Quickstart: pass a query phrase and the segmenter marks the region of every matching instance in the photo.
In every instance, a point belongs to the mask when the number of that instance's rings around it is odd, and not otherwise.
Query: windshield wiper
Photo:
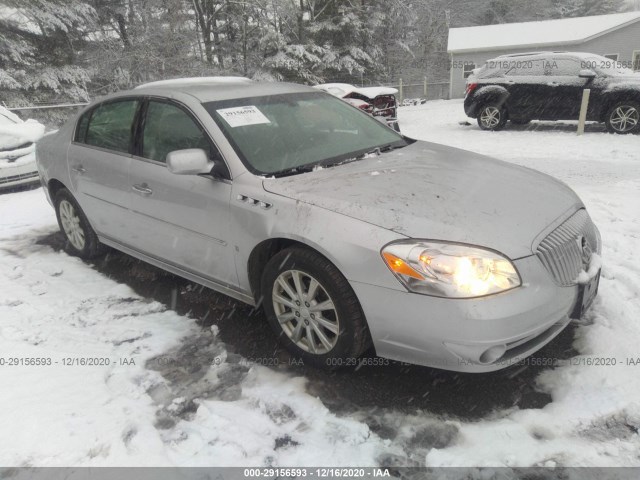
[[[382,154],[399,148],[402,148],[407,145],[396,145],[393,143],[378,147],[366,152],[360,154],[354,157],[349,158],[338,161],[332,162],[322,163],[318,164],[322,167],[332,167],[346,164],[361,160],[369,157],[372,155],[376,155],[378,156]]]
[[[295,175],[303,173],[308,173],[313,171],[319,166],[318,162],[313,164],[309,164],[290,168],[275,172],[269,175],[278,178]]]
[[[397,145],[398,141],[393,143],[378,147],[360,154],[354,157],[343,159],[337,161],[333,160],[322,161],[290,168],[272,173],[271,176],[278,178],[311,172],[317,169],[329,168],[346,164],[361,160],[375,154],[380,155],[387,152],[407,146],[406,144]]]

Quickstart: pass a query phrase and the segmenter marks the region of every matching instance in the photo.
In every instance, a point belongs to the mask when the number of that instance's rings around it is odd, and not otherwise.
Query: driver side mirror
[[[593,79],[597,77],[596,73],[592,70],[588,69],[584,69],[579,72],[579,77],[585,79]]]
[[[215,162],[210,161],[206,152],[201,149],[184,149],[173,151],[167,154],[166,161],[168,169],[171,173],[179,175],[188,175],[207,174],[211,172]]]

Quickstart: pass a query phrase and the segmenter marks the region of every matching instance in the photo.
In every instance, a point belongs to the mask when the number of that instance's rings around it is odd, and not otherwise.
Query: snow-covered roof
[[[362,87],[364,88],[359,88],[354,91],[370,98],[374,98],[381,95],[394,95],[398,93],[397,89],[389,87]]]
[[[218,76],[214,77],[198,77],[182,78],[163,80],[146,83],[135,87],[137,89],[141,88],[173,86],[188,85],[210,85],[231,84],[246,83],[253,82],[249,78],[237,76]]]
[[[328,83],[316,85],[313,87],[324,91],[340,98],[356,90],[357,87],[353,85],[344,83]]]
[[[314,86],[314,88],[320,89],[333,95],[341,98],[351,93],[358,93],[369,98],[374,98],[381,95],[394,95],[398,93],[397,89],[389,87],[356,87],[350,84],[340,83],[328,83]]]
[[[640,11],[624,13],[543,21],[492,25],[460,28],[453,28],[449,30],[448,53],[459,53],[477,51],[487,51],[508,48],[532,48],[579,44],[636,22],[640,21]]]

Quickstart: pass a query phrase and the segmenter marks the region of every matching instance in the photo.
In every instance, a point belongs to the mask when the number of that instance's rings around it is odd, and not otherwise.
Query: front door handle
[[[78,165],[74,167],[73,166],[72,170],[80,175],[86,173],[86,169],[81,165]]]
[[[149,186],[145,183],[141,184],[136,184],[132,186],[133,191],[142,195],[147,196],[152,194],[153,193],[152,189],[148,187]]]

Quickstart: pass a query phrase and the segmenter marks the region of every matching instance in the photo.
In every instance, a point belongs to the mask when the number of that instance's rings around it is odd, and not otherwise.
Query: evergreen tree
[[[83,43],[88,26],[92,24],[95,12],[92,7],[79,0],[1,0],[4,14],[0,19],[0,83],[1,101],[7,104],[23,105],[50,101],[55,99],[66,100],[83,100],[88,98],[87,89],[88,75],[86,69],[78,65],[78,49]]]

